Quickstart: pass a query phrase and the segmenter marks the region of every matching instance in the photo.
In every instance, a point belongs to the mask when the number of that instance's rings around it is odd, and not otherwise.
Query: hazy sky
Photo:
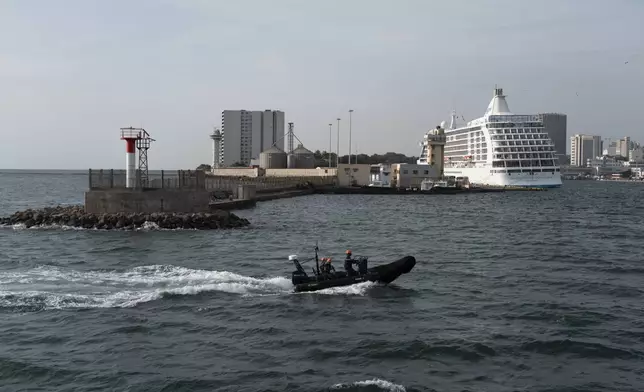
[[[468,119],[483,115],[496,83],[505,90],[511,110],[519,115],[552,110],[568,114],[568,133],[591,133],[609,137],[630,136],[644,143],[644,0],[269,0],[0,0],[0,168],[125,168],[125,145],[119,138],[119,127],[144,126],[157,140],[149,154],[151,169],[191,168],[211,161],[211,142],[208,137],[214,125],[220,126],[222,109],[284,110],[287,122],[294,122],[296,134],[310,150],[329,148],[328,122],[333,122],[333,146],[335,150],[336,117],[341,117],[341,155],[348,152],[348,110],[353,108],[353,139],[359,151],[369,153],[395,151],[417,156],[423,132],[448,118],[452,108]]]

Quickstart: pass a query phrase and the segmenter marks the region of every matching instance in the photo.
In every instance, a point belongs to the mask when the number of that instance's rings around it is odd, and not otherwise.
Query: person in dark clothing
[[[320,270],[322,274],[327,274],[329,273],[328,269],[327,258],[323,258],[320,260],[321,262]]]
[[[344,263],[344,267],[346,272],[348,276],[353,276],[357,273],[356,272],[353,268],[354,259],[353,261],[352,258],[352,254],[351,250],[347,250],[346,253],[346,257]]]

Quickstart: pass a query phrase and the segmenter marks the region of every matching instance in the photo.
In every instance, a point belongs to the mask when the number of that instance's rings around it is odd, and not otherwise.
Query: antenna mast
[[[288,123],[289,127],[287,134],[281,137],[275,141],[272,145],[272,146],[276,146],[277,142],[286,138],[287,144],[286,148],[290,154],[294,149],[294,139],[298,139],[296,140],[301,144],[303,144],[301,140],[294,134],[294,124],[295,123],[292,122]]]

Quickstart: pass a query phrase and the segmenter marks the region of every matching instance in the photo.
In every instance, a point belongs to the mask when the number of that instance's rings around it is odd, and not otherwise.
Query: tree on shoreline
[[[385,163],[389,164],[398,163],[402,163],[415,164],[418,158],[414,156],[409,157],[402,153],[390,152],[383,154],[374,154],[370,155],[364,154],[351,155],[351,162],[361,164],[372,164]],[[314,154],[316,166],[323,167],[329,167],[328,163],[329,153],[326,151],[315,150]],[[344,164],[348,163],[348,155],[344,155],[339,157],[339,162]],[[335,167],[336,154],[331,152],[331,167]]]
[[[370,155],[364,154],[351,155],[351,162],[361,164],[375,164],[384,163],[388,164],[399,163],[416,164],[418,157],[414,156],[406,156],[405,154],[393,152],[388,152],[384,154],[374,154]],[[329,167],[329,152],[317,150],[314,153],[315,167]],[[210,164],[202,164],[197,167],[197,170],[209,171],[213,170]],[[348,163],[348,155],[342,155],[339,160],[342,165]],[[336,154],[332,152],[331,155],[331,163],[330,167],[335,167],[336,158]],[[230,167],[249,167],[243,163],[237,162],[231,165]]]

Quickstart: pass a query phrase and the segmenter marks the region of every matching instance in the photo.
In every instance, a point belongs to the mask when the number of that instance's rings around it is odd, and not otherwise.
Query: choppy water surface
[[[253,222],[251,229],[215,232],[175,231],[116,232],[0,228],[0,390],[81,391],[399,391],[644,391],[644,311],[642,306],[644,274],[641,225],[644,215],[639,205],[644,185],[581,182],[567,182],[564,189],[546,192],[421,197],[411,196],[314,196],[260,203],[256,209],[237,212]],[[409,253],[419,259],[415,270],[389,287],[366,284],[302,294],[291,293],[289,254],[311,255],[317,239],[324,255],[340,259],[345,248],[385,262]],[[0,173],[0,215],[7,215],[18,209],[56,203],[79,203],[87,181],[86,175],[5,173]]]

